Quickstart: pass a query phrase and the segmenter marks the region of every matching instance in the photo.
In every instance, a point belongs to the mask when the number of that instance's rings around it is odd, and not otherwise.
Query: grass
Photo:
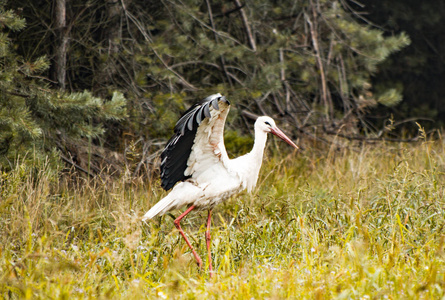
[[[43,166],[31,171],[28,167],[18,164],[16,172],[0,176],[0,298],[13,299],[249,299],[440,299],[445,297],[445,154],[443,142],[425,142],[417,145],[365,145],[358,151],[315,153],[308,150],[304,153],[290,154],[285,157],[269,154],[262,169],[258,187],[253,194],[244,193],[215,208],[212,231],[213,257],[217,275],[211,280],[206,272],[199,272],[189,251],[173,225],[173,219],[168,215],[143,225],[138,218],[166,193],[159,188],[158,180],[129,180],[124,176],[119,180],[108,182],[82,180],[64,181]],[[204,228],[206,211],[189,215],[182,223],[202,258],[206,257]]]

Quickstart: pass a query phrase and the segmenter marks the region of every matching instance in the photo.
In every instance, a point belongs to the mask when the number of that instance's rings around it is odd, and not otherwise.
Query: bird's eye
[[[271,124],[267,121],[264,123],[269,126],[271,126]]]

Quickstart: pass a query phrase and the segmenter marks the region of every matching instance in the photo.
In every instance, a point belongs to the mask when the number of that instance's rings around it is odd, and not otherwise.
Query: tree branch
[[[171,68],[162,58],[160,54],[152,47],[151,49],[155,55],[157,57],[167,70],[174,74],[180,81],[182,83],[188,88],[192,91],[196,91],[197,89],[195,86],[190,83],[178,73]],[[149,43],[153,44],[153,42],[150,37],[144,29],[144,25],[140,24],[136,17],[134,16],[124,8],[124,11],[126,16],[134,23],[140,32]]]
[[[255,52],[257,48],[256,49],[256,44],[248,22],[247,16],[243,8],[243,6],[239,0],[234,0],[235,3],[240,10],[240,12],[242,19],[250,45],[253,51]]]
[[[311,17],[306,14],[306,20],[309,25],[311,34],[312,42],[314,48],[318,66],[320,71],[320,76],[322,88],[322,95],[321,95],[325,109],[325,114],[331,119],[333,111],[332,103],[330,103],[329,99],[327,83],[323,62],[321,56],[321,51],[318,40],[319,40],[318,35],[316,19],[317,21],[317,12],[314,3],[310,0],[311,7],[313,20],[311,22]]]
[[[211,26],[213,30],[215,42],[217,45],[218,41],[218,36],[216,33],[216,31],[213,18],[211,6],[209,0],[206,0],[206,2],[208,10],[209,19]],[[229,83],[232,88],[233,86],[232,81],[227,71],[224,57],[222,55],[220,56],[221,66]]]

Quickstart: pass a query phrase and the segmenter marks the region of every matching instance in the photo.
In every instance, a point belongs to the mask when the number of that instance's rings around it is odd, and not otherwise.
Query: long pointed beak
[[[280,138],[286,142],[290,145],[297,149],[299,149],[299,147],[289,138],[277,127],[273,127],[275,128],[271,128],[271,133],[275,135]]]

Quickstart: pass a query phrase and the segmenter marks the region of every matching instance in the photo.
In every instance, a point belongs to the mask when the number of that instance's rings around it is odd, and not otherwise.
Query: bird
[[[208,210],[207,223],[205,235],[207,249],[209,272],[212,278],[213,272],[210,244],[211,240],[210,231],[212,210],[217,204],[233,195],[245,190],[251,192],[256,185],[263,158],[268,133],[274,134],[296,149],[300,148],[277,127],[274,120],[268,116],[258,117],[254,125],[255,138],[253,148],[249,153],[233,159],[229,158],[225,147],[223,134],[225,122],[230,108],[230,103],[226,97],[218,93],[208,97],[192,106],[183,114],[174,127],[174,133],[161,154],[161,187],[167,191],[171,189],[169,193],[159,201],[141,218],[144,222],[172,210],[183,207],[188,207],[181,215],[174,220],[174,224],[190,249],[200,269],[204,263],[191,244],[180,224],[181,220],[193,210]]]

